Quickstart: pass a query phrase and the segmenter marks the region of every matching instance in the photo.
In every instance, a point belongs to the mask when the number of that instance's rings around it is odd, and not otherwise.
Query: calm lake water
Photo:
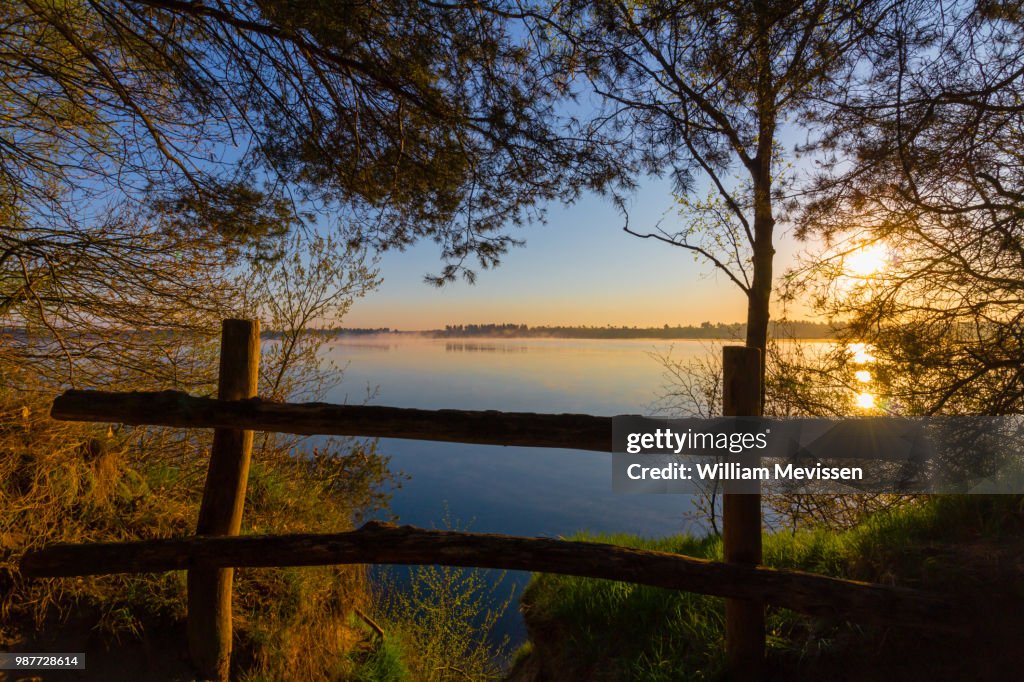
[[[664,390],[663,367],[650,353],[669,351],[679,360],[717,351],[706,341],[534,339],[437,339],[408,335],[384,335],[373,337],[346,337],[332,343],[326,354],[344,370],[344,381],[327,396],[330,402],[362,403],[369,387],[377,391],[370,404],[431,409],[456,409],[586,413],[595,415],[648,414]],[[692,518],[692,499],[682,495],[616,495],[611,492],[611,454],[581,451],[452,444],[382,438],[379,449],[391,457],[391,467],[411,476],[394,495],[391,511],[403,522],[423,527],[444,527],[445,509],[457,528],[529,536],[561,537],[584,531],[595,533],[627,533],[655,537],[688,531],[702,533],[700,523]],[[512,611],[499,627],[517,643],[526,637],[518,612]],[[506,576],[504,588],[525,585],[528,574],[515,572]]]
[[[649,353],[669,351],[669,344],[644,340],[504,339],[435,339],[406,335],[342,339],[330,346],[329,357],[345,370],[343,383],[327,397],[330,402],[362,402],[368,386],[378,389],[370,404],[422,408],[584,413],[605,416],[649,413],[663,389],[662,367]],[[391,456],[392,467],[412,477],[394,497],[392,509],[403,522],[428,527],[440,524],[446,504],[451,517],[477,531],[525,535],[560,536],[584,530],[599,533],[627,532],[656,537],[686,530],[684,514],[692,509],[688,497],[659,495],[616,495],[611,492],[611,455],[584,451],[488,446],[381,439],[381,451]],[[694,357],[712,350],[707,343],[687,340],[674,343],[673,358]]]

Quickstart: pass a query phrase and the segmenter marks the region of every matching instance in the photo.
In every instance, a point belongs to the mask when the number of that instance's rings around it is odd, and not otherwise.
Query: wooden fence
[[[724,501],[724,563],[596,543],[424,529],[373,522],[348,533],[239,536],[254,431],[403,438],[451,442],[612,451],[612,418],[586,415],[514,413],[491,411],[429,410],[319,404],[283,404],[256,399],[259,355],[259,321],[227,320],[223,323],[218,399],[198,398],[174,391],[121,393],[72,390],[55,399],[51,414],[55,419],[188,428],[214,428],[214,441],[195,537],[118,543],[58,544],[25,553],[20,568],[26,578],[188,570],[188,639],[193,663],[202,679],[227,680],[231,651],[231,589],[233,568],[343,564],[433,564],[547,572],[624,581],[726,598],[726,647],[733,679],[759,679],[764,655],[764,603],[819,617],[947,631],[960,631],[954,605],[945,597],[905,588],[866,583],[761,566],[760,495],[726,494]],[[759,415],[759,355],[755,348],[724,348],[724,406],[726,415]]]

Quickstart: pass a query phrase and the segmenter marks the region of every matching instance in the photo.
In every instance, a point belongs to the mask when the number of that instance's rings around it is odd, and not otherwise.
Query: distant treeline
[[[715,323],[705,322],[697,326],[681,326],[645,327],[607,326],[603,327],[581,326],[539,326],[533,327],[523,324],[486,324],[446,325],[445,329],[429,331],[423,333],[436,337],[503,337],[507,338],[538,337],[600,339],[645,338],[670,339],[739,339],[745,335],[746,325],[742,323]],[[782,321],[769,324],[769,334],[778,338],[826,339],[835,337],[836,327],[830,324],[805,321]]]
[[[482,337],[512,338],[541,337],[591,339],[653,338],[662,339],[739,339],[745,335],[745,323],[715,323],[705,322],[698,326],[629,327],[625,326],[530,326],[523,324],[485,324],[447,325],[444,329],[420,331],[401,331],[387,327],[375,328],[349,328],[309,329],[308,332],[330,337],[393,334],[416,334],[439,338]],[[834,338],[838,327],[829,324],[805,321],[770,322],[769,334],[778,338],[827,339]],[[19,327],[0,327],[0,338],[7,336],[22,341],[27,335],[26,330]],[[124,330],[116,334],[125,338],[138,335],[167,336],[167,331],[154,332],[146,330]],[[285,333],[281,331],[263,330],[261,337],[267,339],[280,339]]]

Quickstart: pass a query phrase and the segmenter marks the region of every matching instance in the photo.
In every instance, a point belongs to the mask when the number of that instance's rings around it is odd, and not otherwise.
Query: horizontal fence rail
[[[536,571],[624,581],[715,596],[759,600],[813,616],[949,632],[962,631],[955,604],[945,597],[903,588],[834,578],[805,572],[712,561],[668,553],[622,547],[609,544],[425,529],[370,521],[358,530],[342,533],[220,537],[205,536],[120,543],[60,544],[27,552],[21,560],[21,573],[28,577],[50,577],[185,570],[195,565],[223,567],[263,567],[347,564],[428,564]]]
[[[185,428],[227,428],[309,435],[333,435],[394,438],[490,445],[577,449],[604,452],[612,452],[612,418],[577,414],[514,413],[494,411],[430,410],[376,406],[354,406],[319,403],[293,404],[254,399],[229,401],[197,397],[176,391],[116,393],[100,391],[70,390],[55,399],[51,411],[52,418],[68,421],[103,422]]]

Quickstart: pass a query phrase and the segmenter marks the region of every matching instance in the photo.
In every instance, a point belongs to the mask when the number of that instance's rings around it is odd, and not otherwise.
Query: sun
[[[889,260],[888,250],[884,244],[876,243],[861,247],[846,255],[844,262],[844,268],[849,275],[857,277],[869,277],[885,269]]]

